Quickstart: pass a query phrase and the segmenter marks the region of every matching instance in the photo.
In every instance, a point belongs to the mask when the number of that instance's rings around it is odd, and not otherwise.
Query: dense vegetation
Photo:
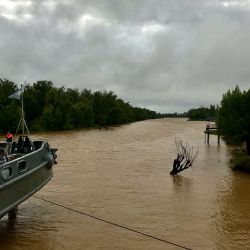
[[[219,112],[218,126],[222,135],[223,135],[226,140],[232,143],[240,143],[246,144],[246,150],[248,155],[250,155],[250,90],[241,92],[241,91],[237,85],[234,90],[230,90],[223,95],[220,107]]]
[[[122,124],[141,120],[158,118],[163,117],[163,115],[144,108],[134,107],[120,99],[112,92],[105,92],[97,91],[92,93],[90,90],[85,89],[81,91],[77,89],[65,88],[64,87],[58,88],[54,87],[52,81],[38,81],[30,85],[25,86],[24,97],[24,107],[26,120],[31,130],[60,130],[75,129],[89,127],[105,126]],[[19,100],[7,98],[18,88],[15,83],[5,79],[0,79],[0,131],[5,132],[10,129],[14,132],[19,121],[21,109]]]
[[[189,120],[215,120],[217,119],[218,111],[218,107],[212,105],[211,104],[209,108],[203,107],[202,106],[198,108],[194,109],[190,109],[187,113],[187,118],[188,116]]]

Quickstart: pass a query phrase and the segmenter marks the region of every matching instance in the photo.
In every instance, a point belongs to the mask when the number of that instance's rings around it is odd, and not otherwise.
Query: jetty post
[[[210,121],[206,121],[206,128],[204,132],[205,136],[205,141],[208,145],[210,141],[210,135],[217,135],[217,142],[219,146],[220,142],[220,133],[216,124],[215,121],[214,121],[208,120]]]

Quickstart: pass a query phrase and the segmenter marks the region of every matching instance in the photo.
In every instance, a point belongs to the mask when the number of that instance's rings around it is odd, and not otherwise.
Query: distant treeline
[[[202,106],[198,108],[192,109],[189,110],[186,114],[186,115],[189,119],[190,120],[195,120],[199,121],[206,120],[216,120],[218,116],[219,107],[218,106],[210,105],[210,107],[202,107]]]
[[[64,130],[113,125],[123,124],[148,119],[161,118],[165,116],[145,108],[134,107],[116,96],[113,92],[101,91],[92,92],[86,89],[81,90],[61,87],[61,88],[54,87],[52,81],[38,81],[35,83],[25,86],[24,97],[24,108],[26,121],[31,130],[39,131],[46,130]],[[14,132],[20,119],[21,107],[19,100],[7,98],[18,88],[15,83],[6,79],[0,79],[0,131],[5,132],[10,129]]]
[[[187,117],[187,113],[186,112],[184,113],[180,113],[174,112],[176,113],[167,113],[163,114],[163,117],[174,118],[182,118]]]

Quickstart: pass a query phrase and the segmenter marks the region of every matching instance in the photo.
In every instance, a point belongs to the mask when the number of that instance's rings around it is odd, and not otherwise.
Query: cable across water
[[[167,244],[171,245],[184,249],[190,250],[192,249],[179,244],[165,240],[155,236],[145,233],[142,232],[128,227],[100,218],[72,208],[66,206],[49,200],[43,198],[35,195],[32,196],[43,201],[57,206],[68,210],[74,212],[91,218],[108,224],[124,229],[130,231],[144,236],[150,238],[163,242]]]

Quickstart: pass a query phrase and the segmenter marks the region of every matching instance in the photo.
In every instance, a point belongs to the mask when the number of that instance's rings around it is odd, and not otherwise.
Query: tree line
[[[25,118],[31,130],[35,131],[50,130],[64,130],[94,127],[102,127],[123,124],[148,119],[152,119],[164,117],[164,115],[148,109],[133,106],[119,98],[111,91],[99,91],[93,92],[87,89],[80,90],[69,88],[56,88],[51,81],[39,81],[25,86],[24,96],[24,102]],[[5,132],[10,129],[14,132],[20,119],[21,109],[20,101],[8,98],[18,87],[15,83],[6,79],[0,79],[0,131]]]
[[[190,120],[202,121],[205,120],[216,120],[218,116],[218,113],[219,107],[214,105],[210,105],[210,107],[204,107],[202,106],[198,108],[194,108],[189,110],[186,114],[186,115],[189,119]]]
[[[220,105],[210,105],[210,107],[202,107],[191,109],[185,114],[190,120],[212,120],[216,121],[219,131],[226,141],[232,144],[241,145],[245,144],[247,154],[250,155],[250,88],[246,91],[241,91],[237,85],[234,90],[229,90],[223,95],[221,100]]]
[[[119,98],[112,91],[99,91],[93,92],[87,89],[81,90],[63,87],[59,88],[54,87],[52,81],[39,81],[25,86],[24,97],[24,103],[25,117],[30,129],[34,131],[51,130],[64,130],[94,127],[102,127],[122,124],[149,119],[168,117],[187,117],[191,120],[217,120],[218,128],[226,140],[232,143],[245,143],[247,152],[250,156],[250,89],[242,92],[237,85],[235,89],[227,91],[223,96],[219,106],[211,105],[207,108],[202,106],[198,108],[190,110],[182,114],[177,113],[169,114],[161,114],[145,108],[135,107]],[[8,130],[15,131],[19,122],[21,111],[20,101],[8,98],[18,87],[15,83],[6,79],[0,79],[0,132],[5,132]]]
[[[246,151],[249,156],[250,154],[250,89],[247,91],[241,91],[237,85],[234,90],[229,90],[223,95],[220,106],[217,124],[220,132],[228,142],[235,144],[246,144]]]

